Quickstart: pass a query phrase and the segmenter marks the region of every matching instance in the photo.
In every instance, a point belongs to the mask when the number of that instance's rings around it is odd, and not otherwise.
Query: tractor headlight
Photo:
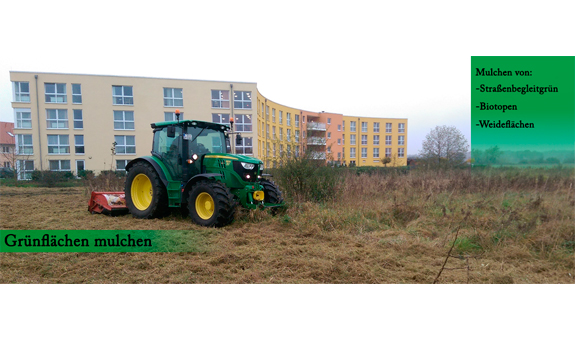
[[[262,171],[263,171],[264,168],[263,163],[260,163],[259,166],[259,170]]]
[[[250,170],[254,169],[255,165],[256,164],[241,162],[241,166],[242,165],[244,169],[249,170]]]

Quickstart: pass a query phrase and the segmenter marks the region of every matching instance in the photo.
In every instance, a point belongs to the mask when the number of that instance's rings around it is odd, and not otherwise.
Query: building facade
[[[0,167],[5,168],[11,169],[15,167],[16,150],[15,149],[15,136],[13,132],[14,123],[8,122],[0,122]]]
[[[316,160],[361,165],[378,165],[375,156],[384,154],[384,148],[377,152],[376,135],[381,134],[374,129],[366,131],[368,143],[365,147],[351,144],[351,131],[345,134],[345,127],[357,121],[358,125],[368,121],[369,127],[403,124],[403,128],[390,133],[392,143],[389,147],[396,156],[394,166],[406,165],[405,149],[407,145],[407,119],[360,118],[336,114],[305,111],[277,103],[265,97],[258,90],[255,83],[93,75],[28,72],[10,72],[13,89],[14,129],[16,147],[19,159],[16,165],[21,179],[30,178],[32,170],[72,171],[77,174],[83,170],[122,170],[131,159],[150,154],[153,134],[149,125],[153,122],[175,120],[175,110],[182,112],[181,119],[209,121],[227,124],[233,118],[235,130],[243,135],[242,143],[234,146],[234,152],[253,156],[262,159],[266,167],[276,166],[286,157],[299,156],[306,150]],[[363,132],[355,132],[355,141],[363,141]],[[383,132],[379,138],[387,140],[387,135]],[[371,157],[362,157],[366,151]]]

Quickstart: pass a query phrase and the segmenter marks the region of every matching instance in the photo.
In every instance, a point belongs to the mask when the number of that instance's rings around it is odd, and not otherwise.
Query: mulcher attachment
[[[92,191],[88,209],[92,214],[101,213],[112,216],[116,216],[128,213],[128,209],[126,205],[125,196],[125,192],[93,192]]]

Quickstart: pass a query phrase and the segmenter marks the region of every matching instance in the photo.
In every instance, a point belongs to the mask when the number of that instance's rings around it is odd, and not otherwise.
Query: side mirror
[[[240,134],[237,134],[236,137],[236,145],[241,145],[242,141],[242,138]]]
[[[167,131],[167,137],[170,138],[174,138],[175,136],[176,129],[175,126],[168,126]]]

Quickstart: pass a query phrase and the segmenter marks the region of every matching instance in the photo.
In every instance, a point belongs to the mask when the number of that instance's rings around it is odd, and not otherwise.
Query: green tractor
[[[227,153],[230,135],[234,134],[228,125],[192,120],[179,120],[179,116],[176,112],[178,121],[151,123],[154,135],[151,156],[145,156],[133,160],[126,165],[125,199],[129,212],[137,218],[159,218],[168,214],[170,208],[178,208],[186,210],[195,223],[204,226],[222,227],[232,222],[237,204],[249,209],[264,208],[280,209],[284,204],[281,192],[273,182],[264,178],[262,160],[243,155]],[[241,141],[240,135],[236,134],[236,144]]]

